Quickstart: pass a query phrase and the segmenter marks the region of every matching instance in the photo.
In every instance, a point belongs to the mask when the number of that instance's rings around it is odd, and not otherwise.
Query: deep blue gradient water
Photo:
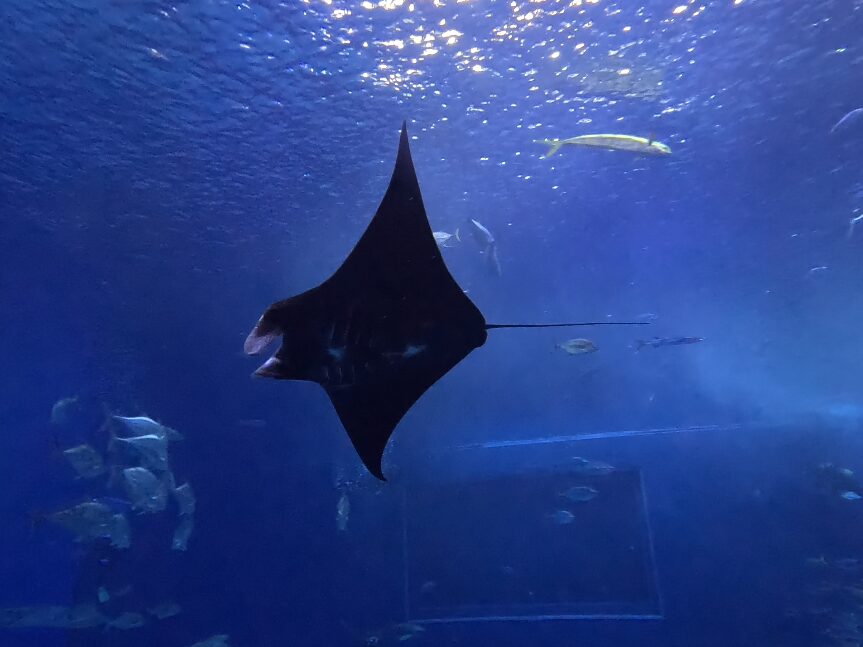
[[[412,619],[459,620],[431,623],[404,643],[411,645],[813,646],[863,643],[863,572],[847,560],[863,559],[863,501],[844,501],[816,478],[820,463],[863,471],[862,231],[848,226],[863,210],[863,120],[830,129],[863,101],[863,4],[858,0],[478,2],[129,0],[10,0],[0,13],[0,608],[97,603],[97,589],[132,589],[101,606],[111,617],[174,600],[182,613],[130,630],[0,629],[0,646],[184,646],[224,632],[236,647],[363,645],[370,634]],[[249,379],[258,362],[242,355],[243,340],[265,305],[314,286],[335,270],[366,227],[388,183],[402,119],[407,121],[413,156],[432,228],[452,232],[474,217],[496,234],[503,274],[492,277],[472,239],[442,250],[452,274],[492,323],[655,318],[649,329],[501,330],[432,388],[403,419],[385,456],[386,485],[365,474],[323,391],[315,385]],[[33,519],[105,492],[105,480],[78,481],[59,451],[84,442],[105,448],[104,410],[124,415],[148,415],[186,435],[169,449],[175,478],[193,483],[199,503],[187,552],[169,550],[177,512],[133,516],[131,549],[74,543],[69,532]],[[556,526],[549,515],[562,506],[556,491],[544,499],[539,485],[565,489],[577,456],[613,464],[627,476],[571,525]],[[674,151],[664,159],[569,147],[547,160],[536,140],[605,132],[653,137]],[[632,350],[637,336],[704,336],[700,345]],[[597,343],[597,353],[569,357],[554,345],[582,333]],[[68,425],[51,424],[53,403],[75,395],[80,403]],[[352,502],[347,528],[338,530],[336,504],[345,492]]]

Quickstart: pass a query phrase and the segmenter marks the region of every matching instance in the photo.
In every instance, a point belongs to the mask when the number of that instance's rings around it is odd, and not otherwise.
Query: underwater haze
[[[540,646],[653,647],[853,647],[863,645],[863,305],[863,2],[763,0],[363,0],[5,0],[0,12],[0,647]],[[248,358],[243,343],[267,305],[314,288],[336,272],[374,217],[391,181],[403,121],[430,228],[452,278],[491,324],[594,322],[634,325],[498,330],[432,385],[398,423],[383,455],[383,482],[366,469],[325,390],[312,382],[251,378],[267,357]],[[394,282],[411,275],[396,237],[371,256]],[[373,357],[395,371],[427,348],[418,342]]]

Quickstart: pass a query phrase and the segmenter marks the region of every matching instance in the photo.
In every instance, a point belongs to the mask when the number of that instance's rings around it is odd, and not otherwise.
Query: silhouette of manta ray
[[[475,349],[485,344],[488,329],[604,325],[622,325],[616,321],[552,324],[487,324],[482,314],[453,279],[445,265],[426,216],[410,152],[405,124],[403,123],[394,171],[384,198],[364,234],[339,269],[318,287],[269,306],[245,341],[246,354],[259,354],[280,335],[282,347],[253,374],[264,377],[317,382],[325,389],[360,458],[372,474],[384,481],[381,464],[384,449],[398,422],[424,392]]]

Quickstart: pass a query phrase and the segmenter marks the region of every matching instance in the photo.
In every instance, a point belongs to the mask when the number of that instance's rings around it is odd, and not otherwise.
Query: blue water
[[[234,646],[363,645],[369,635],[407,620],[434,619],[406,645],[818,646],[863,644],[863,599],[863,572],[806,562],[862,558],[863,502],[844,501],[815,478],[820,462],[863,471],[862,229],[848,223],[863,212],[863,122],[832,126],[863,103],[863,5],[858,1],[584,2],[212,1],[9,0],[0,14],[0,608],[95,603],[98,587],[133,588],[102,606],[111,617],[173,600],[182,613],[130,630],[0,629],[0,646],[187,646],[226,633]],[[650,337],[702,336],[700,345],[632,350],[641,329],[498,331],[427,393],[400,423],[385,456],[386,485],[366,475],[322,390],[315,385],[249,379],[258,362],[242,355],[243,340],[266,304],[312,287],[335,271],[371,219],[389,180],[402,120],[407,120],[413,156],[432,228],[452,232],[474,217],[497,237],[502,276],[491,275],[470,238],[442,252],[454,277],[491,322],[629,319],[651,313]],[[133,516],[131,549],[77,543],[60,527],[31,523],[36,517],[106,493],[105,479],[78,481],[59,451],[87,441],[103,450],[105,409],[124,415],[149,415],[186,436],[169,448],[176,482],[191,481],[199,502],[187,552],[169,550],[177,511]],[[575,456],[604,461],[627,474],[614,498],[595,500],[595,520],[558,528],[547,524],[561,500],[534,495],[539,483],[566,481]],[[670,158],[566,147],[549,160],[535,140],[606,132],[651,137],[672,147]],[[569,357],[554,345],[582,333],[597,343],[597,353]],[[68,425],[51,424],[53,403],[76,395],[80,404]],[[343,492],[352,500],[347,529],[339,531],[335,508]],[[449,589],[429,565],[462,578]],[[631,545],[637,560],[615,557]],[[381,644],[402,644],[384,631]]]

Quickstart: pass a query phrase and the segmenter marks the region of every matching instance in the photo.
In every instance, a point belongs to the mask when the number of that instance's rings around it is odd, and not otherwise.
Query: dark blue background
[[[815,644],[808,630],[786,626],[785,608],[803,604],[807,556],[848,557],[860,532],[859,506],[825,499],[812,489],[811,466],[828,459],[858,469],[861,405],[861,232],[847,239],[847,224],[860,203],[862,123],[828,136],[840,116],[863,104],[860,6],[843,0],[799,6],[777,1],[708,2],[676,16],[673,3],[519,4],[498,3],[363,9],[346,3],[108,2],[7,2],[0,10],[0,501],[5,537],[0,555],[0,607],[86,600],[100,557],[73,545],[58,529],[30,529],[30,517],[91,495],[51,450],[96,437],[90,420],[64,432],[49,426],[51,405],[76,393],[91,408],[150,414],[187,435],[172,451],[175,472],[193,483],[199,498],[195,532],[186,555],[162,550],[173,519],[136,520],[136,545],[109,577],[137,579],[129,606],[175,597],[185,613],[139,632],[70,635],[69,644],[186,645],[218,632],[230,633],[237,645],[354,644],[369,631],[400,619],[398,519],[384,490],[379,508],[351,513],[364,532],[336,534],[332,463],[356,467],[352,451],[323,393],[315,386],[249,380],[256,363],[241,356],[242,341],[266,303],[310,287],[333,272],[363,230],[386,186],[401,120],[405,118],[432,227],[452,231],[473,216],[489,227],[499,239],[502,278],[489,277],[471,240],[444,252],[450,270],[491,322],[659,316],[649,335],[704,335],[702,345],[633,352],[631,330],[593,330],[599,353],[571,358],[553,348],[565,336],[553,331],[500,331],[427,394],[401,423],[385,463],[394,487],[409,473],[430,469],[437,451],[465,443],[618,430],[740,424],[736,431],[622,439],[596,446],[597,457],[644,468],[667,620],[655,623],[437,627],[415,641],[431,644],[540,644],[586,638],[602,644],[776,644]],[[532,140],[605,131],[657,136],[675,151],[667,160],[572,148],[547,161]],[[573,74],[661,71],[659,98],[596,91]],[[0,645],[45,645],[62,634],[2,631]],[[438,54],[424,56],[409,35],[435,31]],[[459,478],[480,479],[486,469],[480,460]],[[452,46],[440,34],[450,28],[460,32]]]

